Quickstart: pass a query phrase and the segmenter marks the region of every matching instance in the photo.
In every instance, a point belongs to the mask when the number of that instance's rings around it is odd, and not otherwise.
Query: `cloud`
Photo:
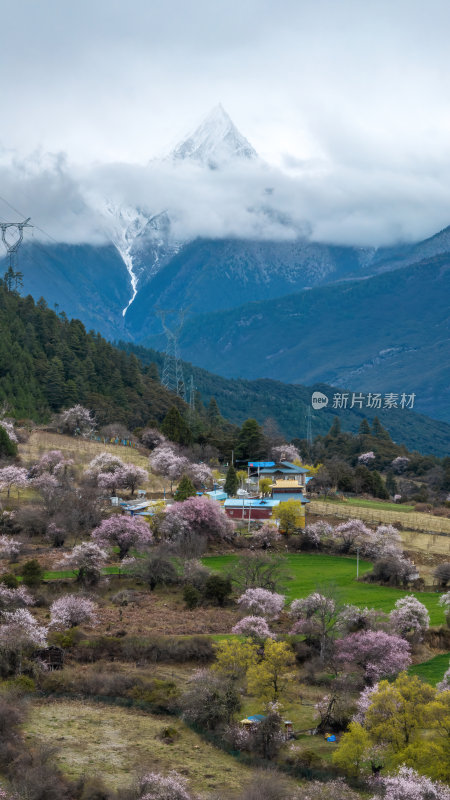
[[[0,194],[58,241],[104,242],[111,233],[111,218],[103,213],[105,199],[156,213],[169,209],[174,237],[181,240],[197,236],[241,236],[255,238],[290,238],[308,233],[314,240],[367,246],[419,240],[450,223],[450,54],[447,37],[450,20],[450,5],[444,0],[362,3],[358,0],[282,0],[239,1],[175,0],[81,0],[74,6],[49,0],[3,0],[2,18],[7,29],[0,52],[0,69],[11,77],[2,89],[2,106],[6,122],[1,133]],[[177,168],[160,158],[217,102],[221,100],[239,127],[261,155],[263,162],[210,172],[185,163]],[[12,211],[0,201],[0,216],[9,219]]]

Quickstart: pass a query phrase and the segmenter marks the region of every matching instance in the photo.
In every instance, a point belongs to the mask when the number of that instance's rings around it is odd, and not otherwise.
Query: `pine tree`
[[[176,406],[172,406],[167,413],[161,425],[161,432],[170,440],[179,444],[186,445],[190,444],[192,439],[191,431]]]
[[[257,460],[262,458],[266,455],[267,447],[264,435],[261,427],[255,419],[247,419],[243,424],[239,434],[236,449],[236,457],[241,460],[248,460],[252,459]]]
[[[234,468],[233,464],[230,464],[227,471],[226,478],[224,486],[224,491],[230,496],[235,496],[239,483],[235,468]]]
[[[17,455],[17,447],[15,443],[10,439],[4,427],[0,423],[0,457],[11,457]]]
[[[388,471],[386,478],[386,489],[390,496],[393,496],[398,493],[397,484],[392,471]]]
[[[389,499],[389,495],[384,483],[378,471],[374,470],[371,474],[372,480],[372,490],[373,496],[382,499]]]
[[[196,490],[194,485],[191,480],[187,475],[183,475],[180,480],[178,487],[174,495],[174,499],[177,501],[183,501],[192,496],[196,496]]]
[[[363,436],[366,435],[370,435],[371,433],[370,427],[368,422],[366,418],[364,418],[360,424],[358,433]]]
[[[212,425],[216,424],[219,420],[221,415],[218,405],[214,397],[211,397],[207,409],[207,416],[208,422]]]
[[[340,435],[341,431],[341,426],[339,418],[335,416],[332,424],[328,433],[328,437],[329,436],[334,438]]]
[[[390,436],[388,432],[382,425],[378,417],[375,416],[373,421],[372,432],[375,437],[381,439],[390,440]]]

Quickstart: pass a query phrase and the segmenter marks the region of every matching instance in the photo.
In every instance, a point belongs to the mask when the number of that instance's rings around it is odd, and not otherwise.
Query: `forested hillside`
[[[154,419],[161,420],[174,402],[184,405],[160,385],[156,367],[151,365],[142,368],[135,355],[118,350],[98,334],[87,333],[80,320],[69,320],[64,313],[58,315],[48,308],[43,299],[35,303],[31,296],[23,298],[3,284],[0,288],[0,405],[6,404],[18,419],[29,418],[39,422],[48,420],[52,413],[78,402],[93,410],[99,425],[118,421],[132,428],[145,424]]]
[[[441,457],[446,456],[450,450],[450,425],[444,422],[438,422],[424,415],[403,409],[388,409],[355,408],[333,409],[331,400],[326,408],[316,411],[310,407],[312,391],[322,391],[331,399],[336,391],[344,391],[322,383],[316,383],[310,386],[288,384],[268,379],[252,380],[225,378],[184,362],[185,377],[193,376],[195,386],[205,406],[214,396],[223,416],[236,424],[241,424],[246,418],[254,418],[261,424],[268,418],[275,421],[283,435],[289,439],[306,437],[307,412],[311,409],[311,424],[313,437],[326,434],[332,424],[335,416],[339,417],[343,431],[357,433],[362,420],[366,418],[372,422],[377,415],[394,441],[420,453],[431,454]],[[118,345],[138,357],[145,364],[156,363],[162,369],[164,354],[154,350],[122,342]]]

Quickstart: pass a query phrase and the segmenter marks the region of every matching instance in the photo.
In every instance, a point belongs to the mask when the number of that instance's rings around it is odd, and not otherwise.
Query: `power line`
[[[0,200],[4,202],[7,206],[21,217],[25,218],[25,215],[11,204],[5,198],[0,195]],[[57,244],[60,243],[52,236],[42,228],[37,225],[32,226],[42,233]]]

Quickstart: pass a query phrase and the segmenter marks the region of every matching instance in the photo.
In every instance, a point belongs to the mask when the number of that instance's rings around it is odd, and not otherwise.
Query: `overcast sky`
[[[369,244],[424,238],[450,223],[450,3],[446,0],[221,0],[67,0],[0,0],[2,35],[0,58],[2,76],[0,146],[4,164],[0,193],[60,239],[69,226],[74,239],[94,238],[85,189],[86,178],[94,163],[145,164],[151,159],[165,153],[219,101],[268,165],[284,170],[280,180],[281,206],[309,224],[313,238]],[[227,186],[226,202],[250,202],[253,190],[244,188],[261,180],[241,177],[231,194]],[[223,186],[218,179],[210,194],[220,218]],[[212,226],[211,234],[240,233],[239,224],[235,231]],[[153,189],[148,205],[156,212],[159,203]],[[129,183],[137,182],[134,174],[123,193],[131,203]],[[0,217],[8,217],[8,209],[0,205]]]

